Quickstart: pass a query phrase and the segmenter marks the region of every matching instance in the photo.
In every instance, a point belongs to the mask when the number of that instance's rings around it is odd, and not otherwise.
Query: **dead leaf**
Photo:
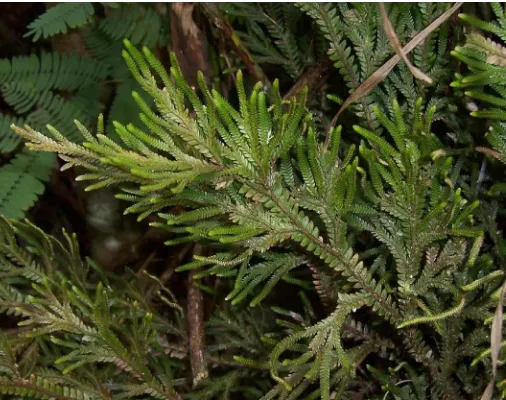
[[[415,78],[422,80],[432,85],[432,80],[429,76],[424,73],[419,69],[413,65],[407,57],[402,48],[398,38],[392,25],[388,17],[385,7],[383,3],[378,3],[378,4],[383,22],[383,26],[384,30],[392,45],[396,53],[405,63]]]
[[[492,370],[492,376],[490,381],[480,400],[491,400],[493,393],[495,384],[495,380],[497,372],[498,359],[501,345],[502,337],[503,315],[503,304],[504,298],[506,291],[506,280],[502,287],[501,292],[499,298],[499,302],[496,310],[491,329],[491,348]]]
[[[353,103],[365,95],[369,93],[380,83],[381,83],[397,64],[401,60],[400,56],[396,54],[368,78],[347,98],[331,122],[330,132],[334,128],[339,117],[345,109],[346,109]],[[422,31],[415,36],[402,50],[402,54],[407,54],[426,39],[430,34],[447,20],[456,10],[462,6],[463,2],[458,2],[434,21]]]

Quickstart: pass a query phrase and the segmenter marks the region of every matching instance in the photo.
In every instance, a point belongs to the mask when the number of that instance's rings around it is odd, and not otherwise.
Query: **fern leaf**
[[[0,194],[0,213],[10,218],[21,218],[25,212],[35,203],[37,199],[44,191],[44,184],[48,179],[50,171],[54,163],[55,159],[51,154],[39,154],[30,152],[25,150],[17,155],[14,159],[0,168],[0,186],[2,190]]]
[[[0,114],[0,153],[9,153],[15,150],[19,146],[19,141],[14,131],[10,128],[12,124],[17,125],[23,125],[24,123],[23,119],[14,117],[8,115]]]
[[[44,39],[62,33],[66,33],[69,28],[71,29],[85,25],[91,20],[95,12],[94,5],[90,3],[60,3],[50,8],[35,20],[28,25],[29,30],[25,36],[33,36],[33,42],[38,41],[42,36]]]

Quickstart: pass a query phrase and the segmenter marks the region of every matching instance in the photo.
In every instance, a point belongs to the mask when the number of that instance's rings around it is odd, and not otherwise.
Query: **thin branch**
[[[149,255],[142,264],[136,273],[136,276],[140,278],[149,265],[153,260],[156,255],[156,250],[152,252]]]
[[[200,381],[208,376],[208,372],[205,348],[204,313],[203,295],[199,287],[194,282],[194,276],[198,272],[194,270],[189,273],[188,280],[187,307],[188,332],[189,338],[189,346],[190,362],[192,370],[193,380],[193,386],[197,386]],[[198,255],[203,251],[200,245],[196,245],[193,252]]]

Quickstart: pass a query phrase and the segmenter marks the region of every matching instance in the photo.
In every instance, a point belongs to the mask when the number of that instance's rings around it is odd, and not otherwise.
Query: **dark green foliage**
[[[11,60],[4,59],[0,61],[0,84],[32,90],[34,92],[44,92],[50,90],[75,90],[91,84],[105,77],[107,71],[107,67],[89,58],[65,55],[61,55],[57,53],[44,53],[39,57],[34,55],[26,57],[16,57]]]
[[[128,37],[133,43],[137,44],[141,43],[150,48],[166,44],[168,36],[167,27],[168,20],[165,16],[165,5],[161,4],[157,6],[153,7],[146,6],[142,4],[130,3],[132,4],[125,4],[120,7],[114,8],[111,13],[107,18],[100,22],[98,29],[110,38],[114,40],[121,40]]]
[[[4,102],[10,106],[17,117],[0,114],[0,149],[2,153],[14,153],[19,147],[19,142],[12,134],[9,126],[13,123],[27,123],[43,130],[50,122],[71,139],[80,140],[73,122],[76,118],[86,125],[91,125],[101,110],[95,106],[90,107],[85,99],[98,98],[98,82],[106,77],[108,71],[106,66],[90,58],[50,53],[44,53],[39,57],[34,55],[25,57],[16,57],[11,60],[0,60],[0,88]],[[24,150],[15,154],[12,160],[0,168],[0,181],[2,181],[2,190],[0,194],[2,214],[12,218],[20,218],[45,190],[42,182],[48,181],[54,157],[40,157]],[[76,93],[72,96],[63,96],[62,92]]]
[[[5,115],[0,115],[0,131],[2,134],[0,137],[0,153],[10,153],[16,149],[20,142],[19,138],[10,128],[11,124],[23,125],[24,121],[21,119]]]
[[[136,43],[145,43],[149,48],[166,44],[168,39],[164,13],[155,7],[133,4],[120,6],[103,4],[107,9],[108,16],[82,30],[84,41],[90,52],[90,56],[65,55],[54,52],[0,60],[0,88],[3,100],[11,109],[10,115],[0,114],[0,152],[14,156],[19,148],[19,140],[13,135],[10,124],[26,124],[45,131],[47,123],[53,125],[71,140],[81,140],[73,121],[77,120],[92,129],[99,113],[104,111],[104,87],[111,85],[104,82],[108,79],[117,80],[118,84],[109,111],[108,127],[112,132],[112,121],[130,121],[136,106],[129,94],[134,88],[138,88],[121,59],[121,40],[128,36]],[[2,191],[2,212],[9,217],[21,217],[44,191],[41,183],[49,179],[50,166],[35,172],[30,170],[30,163],[18,168],[7,163],[4,167],[0,167],[0,179],[4,182],[9,182],[9,190]],[[88,24],[94,17],[94,5],[89,3],[62,3],[50,8],[27,27],[31,30],[26,35],[34,35],[34,41],[67,32],[67,28],[77,28]],[[11,171],[27,174],[13,180]],[[32,175],[38,175],[41,180],[34,179]]]
[[[30,24],[28,26],[27,36],[33,36],[33,41],[37,41],[41,37],[46,38],[58,34],[67,32],[68,28],[74,28],[82,26],[88,23],[91,19],[95,12],[93,4],[89,3],[60,3],[50,8],[43,14]]]
[[[64,234],[65,242],[60,242],[28,223],[17,223],[13,226],[2,217],[0,221],[0,305],[3,311],[23,318],[23,325],[32,328],[26,337],[10,337],[0,336],[0,362],[2,373],[0,384],[0,394],[15,394],[31,398],[82,399],[97,399],[112,396],[116,398],[125,398],[148,394],[160,399],[180,399],[172,387],[170,358],[164,355],[162,338],[156,335],[157,330],[169,332],[175,328],[147,310],[141,294],[126,282],[122,281],[123,294],[119,296],[117,290],[112,294],[113,276],[107,281],[94,282],[86,280],[90,271],[91,262],[83,262],[79,257],[79,250],[75,236]],[[60,270],[55,268],[54,260],[59,260],[64,269]],[[128,374],[115,375],[118,369]],[[69,373],[79,368],[81,374]],[[93,367],[103,365],[99,370]],[[175,314],[173,321],[178,321]]]
[[[77,102],[75,97],[65,98],[58,93],[62,91],[80,91],[84,93],[91,88],[97,88],[97,83],[106,77],[108,71],[106,66],[90,58],[66,55],[60,55],[56,53],[46,53],[39,56],[17,57],[11,60],[4,59],[0,61],[0,85],[4,101],[20,116],[24,117],[25,121],[41,129],[51,121],[59,120],[55,125],[70,137],[76,139],[72,132],[76,132],[71,123],[78,115],[84,123],[89,123],[92,115],[87,113],[87,108]],[[92,96],[97,94],[92,92],[87,94]]]
[[[0,194],[0,213],[10,218],[18,218],[22,217],[24,212],[34,205],[39,195],[43,194],[44,188],[44,184],[47,180],[55,160],[55,157],[50,154],[38,154],[25,150],[20,152],[8,163],[0,167],[0,186],[2,190]]]
[[[346,3],[300,3],[299,6],[313,19],[329,44],[328,54],[341,76],[349,91],[352,92],[394,54],[393,50],[383,30],[378,7],[372,3],[364,3],[352,6]],[[433,32],[423,44],[415,49],[410,55],[412,63],[433,78],[438,84],[431,88],[413,78],[406,66],[401,65],[389,74],[381,86],[375,89],[372,93],[355,104],[355,112],[360,118],[360,123],[371,129],[376,129],[379,124],[372,109],[375,104],[389,110],[394,99],[406,98],[405,112],[411,113],[420,95],[428,102],[439,105],[437,111],[446,114],[445,108],[450,101],[442,97],[443,83],[449,76],[447,65],[449,60],[447,44],[449,33],[447,24],[439,29]],[[400,40],[406,42],[448,8],[449,4],[439,3],[400,3],[389,5],[388,14]]]
[[[238,35],[251,52],[255,62],[262,63],[281,65],[294,80],[303,72],[304,68],[315,61],[315,55],[318,56],[321,49],[317,48],[317,38],[304,35],[298,35],[303,19],[303,13],[292,4],[288,3],[223,3],[222,7],[226,15],[237,17],[244,23],[246,31],[239,31]]]

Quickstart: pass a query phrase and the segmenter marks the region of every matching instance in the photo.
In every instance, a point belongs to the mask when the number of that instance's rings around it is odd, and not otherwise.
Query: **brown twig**
[[[223,35],[228,46],[234,50],[234,51],[244,64],[249,72],[255,79],[264,83],[267,87],[271,87],[271,83],[263,71],[253,60],[249,52],[238,36],[234,31],[232,27],[221,15],[220,11],[215,3],[201,3],[202,10],[212,23],[221,33]]]
[[[193,378],[193,386],[197,386],[200,381],[208,376],[207,362],[205,348],[204,315],[203,295],[199,287],[194,283],[194,276],[198,272],[194,270],[189,273],[188,280],[187,307],[188,334],[189,336],[189,352]],[[201,254],[202,250],[201,245],[196,245],[194,249],[194,254]]]
[[[302,74],[297,81],[288,92],[284,96],[284,100],[298,95],[304,87],[308,86],[308,100],[312,98],[325,84],[328,77],[332,69],[332,63],[328,57],[324,56]]]
[[[353,103],[362,97],[370,93],[375,87],[381,83],[397,64],[401,60],[400,56],[396,54],[388,61],[377,70],[358,87],[344,102],[337,113],[332,120],[330,126],[326,141],[327,145],[330,137],[329,133],[335,126],[340,115]],[[430,34],[448,19],[449,19],[456,10],[462,6],[463,2],[458,2],[434,21],[422,31],[415,36],[407,45],[402,48],[402,53],[406,55],[425,40]]]

